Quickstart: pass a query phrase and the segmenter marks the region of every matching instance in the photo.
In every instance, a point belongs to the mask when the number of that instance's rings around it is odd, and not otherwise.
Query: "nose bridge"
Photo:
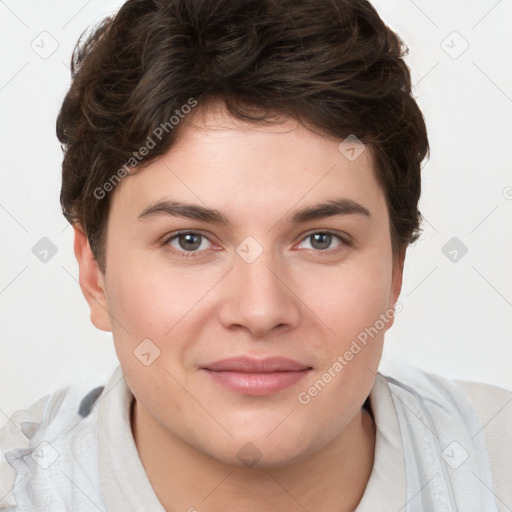
[[[227,328],[236,324],[243,326],[250,330],[255,336],[262,336],[276,326],[281,325],[293,326],[297,324],[300,318],[300,311],[298,301],[290,290],[286,278],[287,273],[283,269],[283,261],[276,252],[271,249],[265,249],[253,239],[245,239],[236,249],[237,255],[234,260],[234,267],[231,273],[229,286],[233,289],[232,293],[227,294],[228,299],[222,304],[221,313],[221,320]]]

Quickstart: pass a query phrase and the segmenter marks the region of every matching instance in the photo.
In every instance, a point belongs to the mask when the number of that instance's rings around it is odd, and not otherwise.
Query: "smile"
[[[271,395],[296,384],[308,374],[312,368],[293,360],[279,357],[268,358],[259,360],[246,357],[239,357],[226,359],[209,364],[199,369],[205,372],[217,383],[233,391],[248,395],[257,396]]]

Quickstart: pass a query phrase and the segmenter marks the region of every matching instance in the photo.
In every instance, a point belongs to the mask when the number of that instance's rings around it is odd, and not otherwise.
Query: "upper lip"
[[[262,359],[257,359],[245,356],[241,357],[234,357],[221,360],[208,364],[201,368],[214,371],[228,371],[248,373],[266,373],[292,371],[298,371],[307,369],[311,369],[311,367],[294,360],[282,357],[270,357]]]

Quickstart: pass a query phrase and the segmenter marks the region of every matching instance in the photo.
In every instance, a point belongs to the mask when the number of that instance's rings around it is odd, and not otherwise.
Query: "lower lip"
[[[268,373],[248,373],[228,371],[215,371],[204,369],[213,379],[227,388],[247,395],[262,396],[273,394],[292,386],[300,381],[309,373],[310,369],[306,369],[298,371],[287,371]]]

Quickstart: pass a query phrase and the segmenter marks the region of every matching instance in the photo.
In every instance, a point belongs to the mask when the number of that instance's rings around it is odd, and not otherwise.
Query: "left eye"
[[[317,232],[311,233],[304,237],[303,241],[307,240],[311,240],[310,244],[313,249],[321,252],[329,249],[333,238],[337,238],[340,242],[338,246],[343,245],[344,241],[342,237],[336,234],[329,231],[319,231]]]

